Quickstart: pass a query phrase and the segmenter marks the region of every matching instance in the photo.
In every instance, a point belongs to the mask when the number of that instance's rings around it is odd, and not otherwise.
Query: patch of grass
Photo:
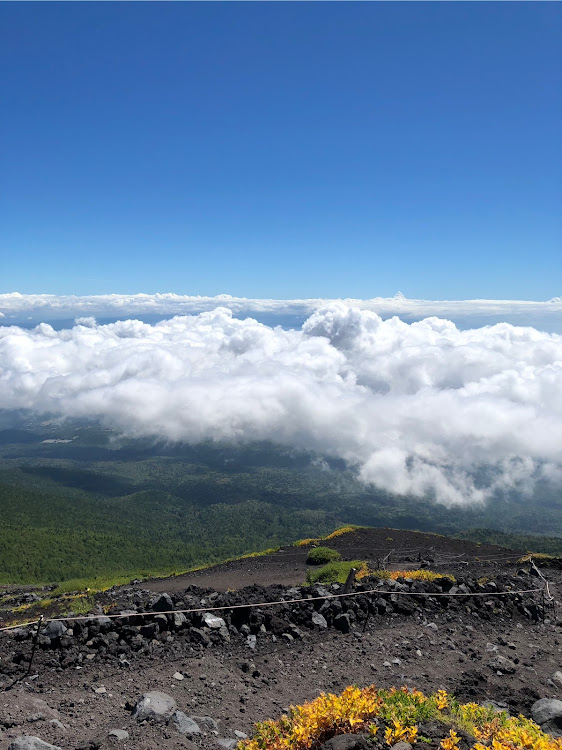
[[[441,578],[447,578],[453,582],[455,582],[455,578],[449,574],[437,573],[427,569],[390,571],[385,569],[370,571],[369,575],[382,580],[386,580],[390,579],[395,580],[399,578],[409,578],[413,580],[432,581]]]
[[[88,614],[93,608],[95,601],[92,596],[84,595],[78,595],[65,599],[64,601],[69,604],[69,608],[65,609],[61,614],[61,616],[73,614],[79,616]]]
[[[16,614],[20,614],[25,612],[31,608],[37,605],[37,602],[32,602],[28,603],[22,604],[21,605],[14,607],[10,609],[10,612]]]
[[[365,561],[356,560],[352,561],[342,561],[329,563],[318,570],[307,572],[307,584],[322,583],[328,584],[331,583],[345,583],[348,575],[353,567],[357,570],[356,578],[361,578],[369,574],[368,566]]]
[[[70,593],[99,593],[117,586],[128,585],[134,580],[140,580],[175,577],[211,568],[217,565],[243,559],[253,558],[267,555],[279,551],[279,546],[261,551],[248,553],[240,556],[228,558],[223,561],[203,564],[185,569],[147,570],[142,570],[126,574],[116,575],[100,575],[88,578],[80,578],[70,579],[61,583],[51,592],[52,597]]]
[[[310,565],[322,565],[331,562],[337,561],[341,559],[341,555],[338,551],[328,547],[319,546],[311,549],[308,553],[306,563]]]
[[[395,580],[399,578],[426,581],[433,581],[442,578],[446,578],[456,583],[456,579],[450,574],[439,573],[426,569],[420,569],[417,570],[391,571],[391,578]]]
[[[330,534],[322,538],[324,541],[328,541],[341,535],[355,531],[364,528],[368,527],[357,525],[347,525],[339,528]]]
[[[306,539],[299,540],[295,542],[294,542],[293,546],[300,547],[308,546],[309,545],[318,543],[321,540],[314,538],[308,538]]]
[[[529,552],[521,558],[516,562],[521,563],[530,562],[532,558],[538,560],[552,560],[557,558],[553,555],[544,553],[537,553]]]
[[[341,535],[361,529],[370,528],[365,526],[348,524],[339,528],[327,535],[319,538],[308,538],[299,540],[293,543],[293,546],[302,547],[314,544],[318,544],[323,541],[328,541]]]
[[[233,559],[239,559],[241,560],[250,558],[254,558],[268,555],[279,551],[280,547],[271,548],[261,551],[248,553],[243,555],[238,558]]]
[[[130,583],[136,576],[132,575],[122,576],[114,576],[108,575],[106,576],[98,576],[87,578],[71,579],[63,582],[51,592],[51,596],[59,596],[64,594],[81,592],[92,593],[105,591],[117,585],[125,585]]]

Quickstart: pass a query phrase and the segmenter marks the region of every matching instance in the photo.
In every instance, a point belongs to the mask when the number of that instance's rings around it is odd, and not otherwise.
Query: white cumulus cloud
[[[239,320],[224,306],[196,315],[174,317],[151,325],[133,319],[101,326],[89,315],[76,321],[74,327],[57,331],[45,322],[30,330],[14,326],[0,326],[0,408],[21,408],[64,416],[95,418],[129,435],[153,436],[175,441],[268,439],[287,446],[307,448],[343,458],[355,466],[362,478],[383,488],[422,497],[428,494],[447,504],[482,502],[498,488],[528,488],[537,477],[558,482],[562,474],[562,336],[527,327],[517,327],[506,323],[461,331],[450,321],[435,316],[409,324],[396,317],[384,321],[376,312],[334,301],[311,313],[300,331],[270,327],[250,318]]]

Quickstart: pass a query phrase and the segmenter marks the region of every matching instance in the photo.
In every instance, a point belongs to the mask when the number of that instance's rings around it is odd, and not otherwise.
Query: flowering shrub
[[[451,729],[448,736],[441,740],[440,745],[441,750],[456,750],[457,747],[461,738],[459,736],[455,731]]]
[[[250,750],[305,750],[324,741],[337,734],[352,733],[368,730],[370,721],[378,712],[380,700],[374,687],[361,690],[355,687],[347,687],[340,696],[322,693],[317,699],[301,706],[292,707],[288,715],[283,715],[279,721],[267,721],[256,724],[254,738],[243,742],[238,747]]]
[[[378,747],[389,747],[402,740],[421,747],[429,740],[420,734],[420,724],[431,719],[434,725],[443,726],[442,737],[432,738],[440,741],[440,750],[458,750],[461,738],[456,730],[475,739],[470,750],[562,750],[562,739],[554,739],[542,731],[538,725],[522,716],[513,717],[473,703],[460,704],[443,690],[427,696],[419,691],[406,688],[385,690],[372,686],[361,689],[350,685],[340,695],[322,694],[310,703],[294,707],[277,721],[270,720],[256,724],[253,738],[239,743],[238,750],[312,750],[335,735],[350,733],[368,733]]]

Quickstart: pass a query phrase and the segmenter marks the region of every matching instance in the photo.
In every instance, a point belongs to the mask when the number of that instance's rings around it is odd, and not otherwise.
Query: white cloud
[[[0,408],[23,408],[65,416],[95,417],[127,434],[157,436],[172,440],[271,440],[284,445],[308,448],[346,459],[357,467],[364,480],[393,491],[422,496],[429,491],[446,504],[481,502],[497,488],[528,488],[538,476],[554,481],[562,475],[562,336],[505,324],[463,331],[447,320],[431,317],[410,325],[395,317],[385,321],[374,312],[335,301],[314,312],[300,330],[287,330],[233,317],[225,306],[194,316],[177,317],[151,325],[133,319],[100,326],[89,316],[70,329],[56,331],[44,322],[33,329],[0,326]],[[475,485],[475,470],[485,465],[493,467],[484,486]]]
[[[25,295],[16,292],[0,295],[0,314],[6,317],[6,322],[13,320],[23,322],[25,315],[38,322],[48,320],[73,319],[79,316],[103,318],[121,318],[157,315],[164,316],[197,314],[214,309],[219,306],[227,308],[237,315],[309,316],[317,309],[334,301],[325,299],[298,299],[290,300],[252,299],[221,295],[210,297],[167,294],[102,295],[88,296]],[[451,319],[464,328],[504,321],[519,325],[530,325],[547,330],[562,332],[562,298],[558,297],[548,301],[488,300],[460,300],[444,301],[408,299],[398,292],[393,298],[378,297],[366,300],[348,299],[342,302],[357,309],[373,311],[384,318],[396,315],[409,321],[435,316]]]

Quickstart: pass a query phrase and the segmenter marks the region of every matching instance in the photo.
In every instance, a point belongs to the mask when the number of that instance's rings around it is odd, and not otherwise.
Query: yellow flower
[[[443,750],[455,750],[460,740],[460,738],[452,728],[449,733],[449,736],[445,738],[441,741],[440,746]]]
[[[438,690],[436,696],[436,704],[440,711],[448,706],[448,696],[445,690]]]
[[[443,690],[439,691],[428,700],[424,694],[416,690],[400,689],[378,690],[373,686],[361,689],[350,685],[340,695],[322,694],[309,703],[294,707],[277,721],[267,720],[256,725],[253,739],[241,742],[236,750],[312,750],[332,737],[343,733],[367,731],[374,738],[380,728],[373,721],[378,718],[387,724],[384,734],[385,743],[390,747],[401,739],[414,744],[418,738],[418,722],[430,716],[436,716],[438,710],[449,709],[447,719],[454,727],[456,721],[463,721],[478,738],[470,750],[562,750],[562,739],[554,739],[543,733],[538,725],[522,716],[510,717],[504,713],[494,715],[489,709],[474,703],[460,705]],[[440,744],[441,750],[459,750],[460,736],[452,728]]]

